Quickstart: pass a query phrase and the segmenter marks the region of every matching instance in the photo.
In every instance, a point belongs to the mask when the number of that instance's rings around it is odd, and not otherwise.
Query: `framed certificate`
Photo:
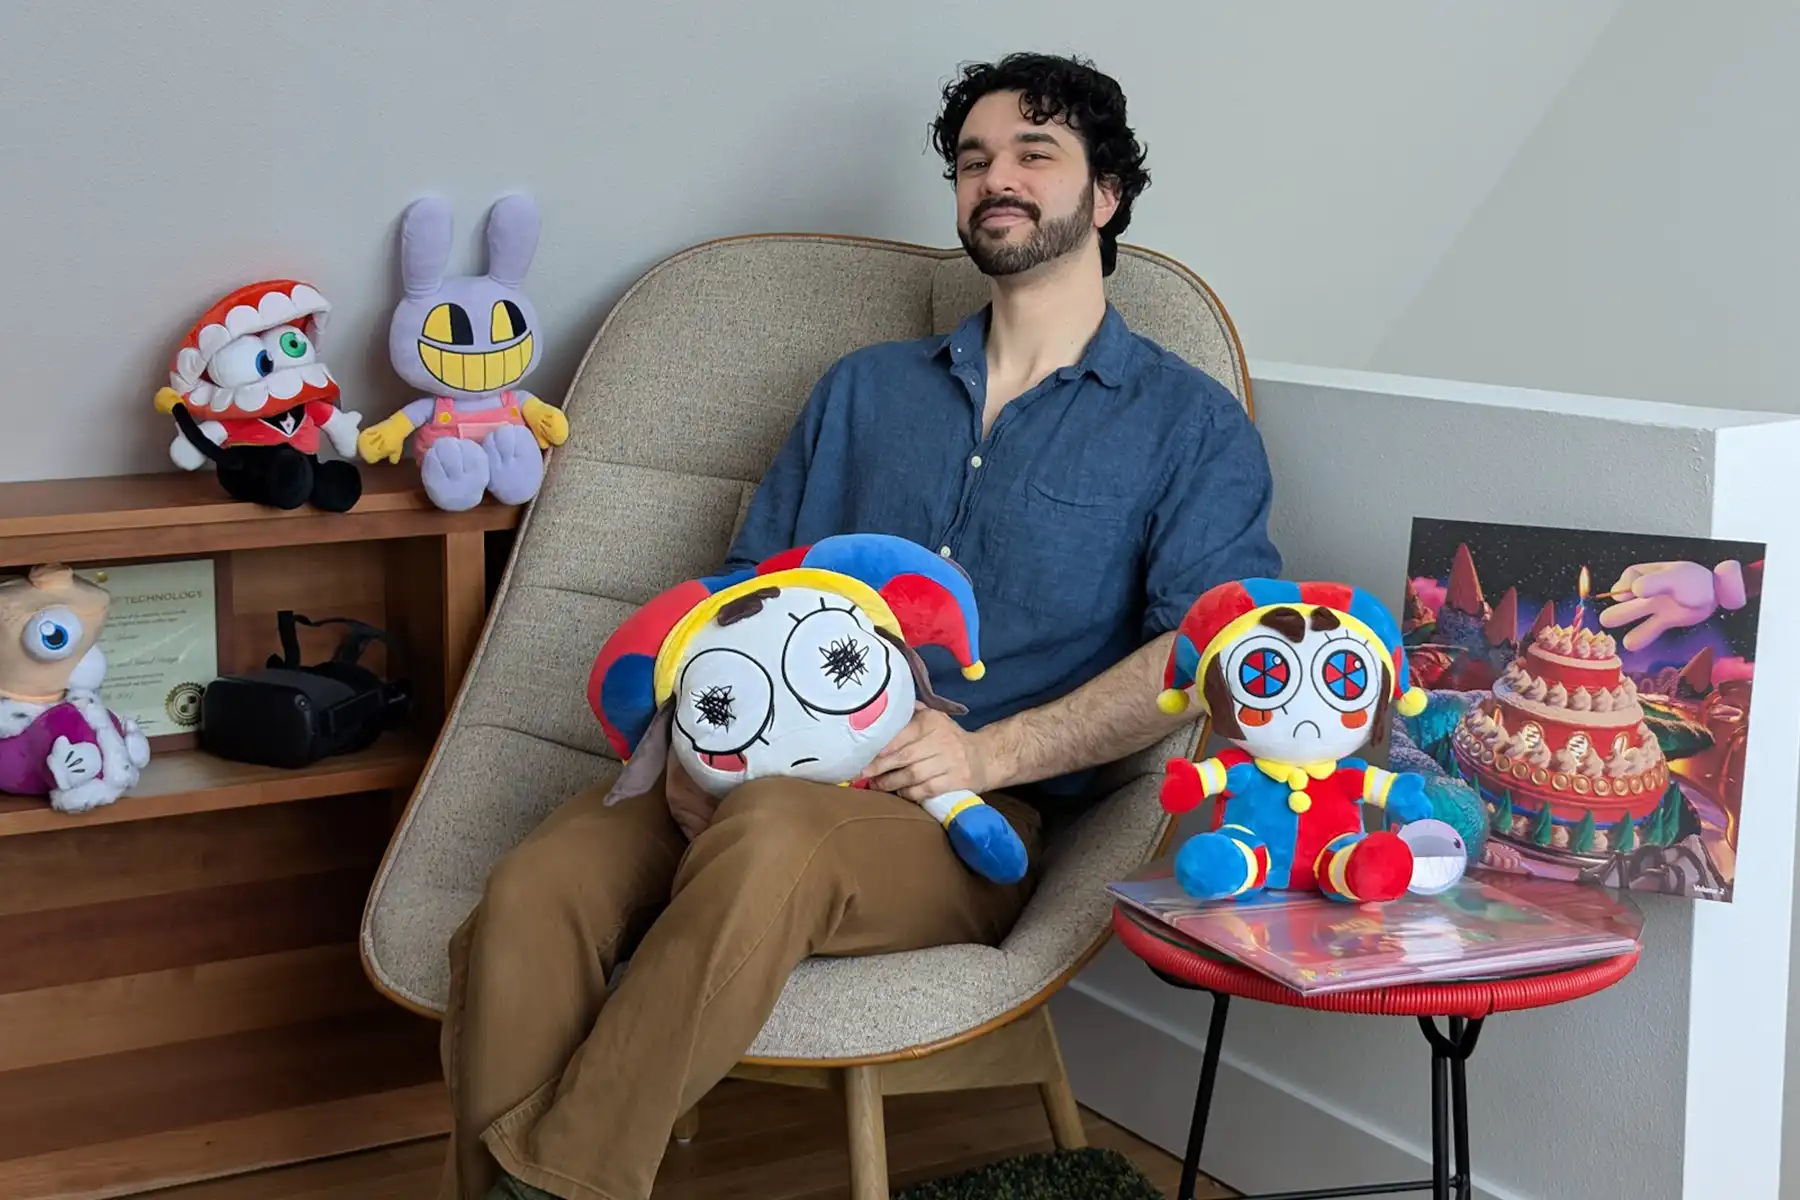
[[[213,558],[80,567],[76,574],[107,589],[112,600],[99,645],[108,663],[102,698],[111,709],[136,721],[155,747],[189,743],[199,724],[202,691],[219,673],[218,591]]]

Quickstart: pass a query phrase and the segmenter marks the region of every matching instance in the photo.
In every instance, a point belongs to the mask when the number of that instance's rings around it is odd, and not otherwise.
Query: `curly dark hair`
[[[1116,191],[1119,204],[1113,216],[1099,231],[1103,275],[1111,275],[1116,263],[1118,238],[1130,224],[1133,202],[1151,182],[1145,165],[1146,150],[1127,123],[1127,101],[1117,80],[1097,70],[1089,60],[1021,51],[993,63],[968,64],[943,89],[941,111],[931,126],[931,143],[946,162],[945,179],[955,182],[957,153],[962,126],[974,104],[995,91],[1019,91],[1024,115],[1037,124],[1062,119],[1079,135],[1087,152],[1091,180],[1108,182]]]

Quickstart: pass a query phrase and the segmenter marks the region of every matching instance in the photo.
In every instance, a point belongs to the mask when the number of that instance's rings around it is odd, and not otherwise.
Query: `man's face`
[[[1109,192],[1092,181],[1085,147],[1078,134],[1060,120],[1036,125],[1022,114],[1017,92],[995,92],[975,103],[962,127],[956,166],[957,225],[960,241],[980,270],[989,275],[1014,275],[1081,249],[1112,216],[1117,204]]]

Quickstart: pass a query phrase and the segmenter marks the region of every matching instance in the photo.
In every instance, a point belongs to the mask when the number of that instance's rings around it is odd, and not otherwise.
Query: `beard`
[[[1066,216],[1043,221],[1040,207],[1023,198],[992,197],[979,203],[971,213],[968,227],[957,229],[961,244],[979,270],[987,276],[1006,276],[1020,273],[1079,249],[1092,234],[1093,198],[1091,189],[1084,189],[1076,210]],[[1032,222],[1029,237],[1016,245],[1002,240],[1010,230],[992,236],[980,231],[980,221],[995,210],[1019,212]]]

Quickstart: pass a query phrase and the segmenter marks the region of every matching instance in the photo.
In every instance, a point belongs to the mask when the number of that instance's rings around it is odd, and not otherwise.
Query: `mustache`
[[[1014,211],[1026,216],[1035,222],[1041,218],[1041,210],[1034,204],[1018,197],[995,196],[982,201],[972,210],[969,220],[972,226],[978,224],[989,214],[996,211]]]

